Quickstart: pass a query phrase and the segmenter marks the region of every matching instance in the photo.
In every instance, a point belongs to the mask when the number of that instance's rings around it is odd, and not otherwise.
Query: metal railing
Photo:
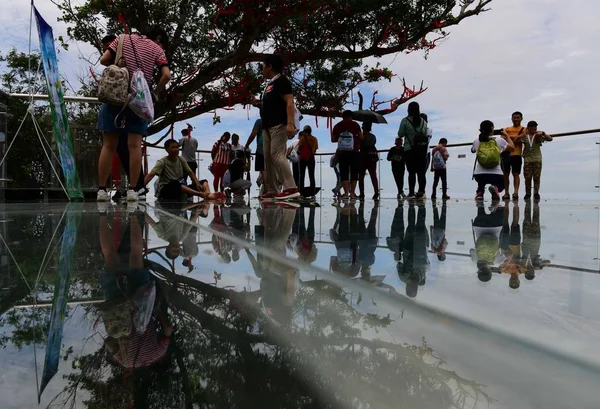
[[[326,175],[326,179],[334,180],[333,171],[329,172],[324,172],[322,164],[326,163],[326,169],[330,169],[329,165],[329,158],[336,152],[319,152],[315,154],[317,167],[315,177],[321,188],[321,194],[328,191],[323,184],[323,176]],[[391,191],[395,191],[396,187],[392,179],[388,180],[388,176],[392,171],[382,173],[382,168],[381,163],[385,161],[385,156],[390,149],[381,149],[377,151],[381,157],[378,163],[378,172],[380,192]],[[210,150],[200,149],[196,151],[196,159],[198,163],[197,175],[199,179],[207,179],[211,180],[212,175],[208,172],[207,167],[212,162]],[[551,134],[553,138],[559,138],[600,134],[600,129],[590,129],[584,130]],[[447,147],[451,149],[464,148],[472,146],[472,142],[448,144]],[[598,156],[598,182],[591,186],[596,190],[600,189],[600,150]],[[370,184],[368,176],[365,181],[365,188],[369,187],[369,192],[373,193]],[[164,149],[157,146],[148,146],[148,148],[159,149]],[[459,160],[467,155],[463,154],[458,156]],[[308,177],[305,177],[305,184],[308,184]],[[255,173],[252,165],[250,171]],[[331,183],[330,189],[334,186],[334,182]],[[596,142],[600,149],[600,141]],[[255,153],[250,153],[253,158]],[[429,148],[434,148],[434,144]],[[393,187],[389,187],[390,182]]]

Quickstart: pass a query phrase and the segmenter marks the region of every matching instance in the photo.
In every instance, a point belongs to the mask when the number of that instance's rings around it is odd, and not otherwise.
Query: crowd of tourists
[[[214,143],[211,152],[212,162],[209,168],[213,175],[212,192],[208,180],[198,180],[196,156],[198,141],[191,136],[191,126],[183,130],[181,140],[169,139],[164,144],[167,155],[158,161],[146,176],[142,169],[142,138],[147,135],[148,122],[128,108],[104,102],[99,112],[98,127],[104,134],[102,149],[99,160],[99,179],[98,202],[111,200],[106,188],[112,161],[117,154],[129,179],[126,201],[134,202],[145,198],[146,187],[156,175],[155,191],[158,198],[165,200],[179,200],[195,196],[205,199],[224,199],[229,196],[243,196],[250,191],[251,145],[255,140],[254,169],[258,174],[257,183],[260,187],[259,199],[283,201],[315,195],[321,187],[315,186],[315,157],[319,144],[309,125],[299,129],[299,114],[296,108],[291,81],[283,73],[283,59],[277,55],[266,55],[262,65],[263,74],[267,82],[261,97],[260,116],[255,123],[245,145],[241,145],[239,135],[226,132]],[[519,111],[512,114],[512,126],[497,131],[491,121],[483,121],[480,126],[480,135],[473,143],[471,151],[475,154],[473,176],[477,183],[475,200],[482,200],[487,186],[493,200],[519,200],[520,176],[523,169],[525,181],[525,199],[540,200],[540,178],[542,166],[541,144],[553,138],[539,129],[536,121],[529,121],[526,128],[522,126],[523,116]],[[400,122],[395,145],[386,153],[398,191],[397,199],[425,200],[428,170],[433,173],[431,199],[436,200],[438,184],[441,180],[442,200],[449,200],[447,180],[448,142],[444,137],[430,150],[433,132],[429,126],[427,115],[421,112],[419,104],[414,101],[408,104],[407,116]],[[337,145],[330,163],[338,180],[332,191],[340,200],[365,198],[364,180],[368,172],[374,192],[373,200],[379,200],[380,192],[377,165],[380,159],[371,120],[362,121],[362,127],[353,117],[353,112],[346,110],[331,132],[331,142]],[[168,45],[168,38],[164,30],[154,26],[143,36],[137,34],[107,37],[103,41],[105,51],[99,61],[106,66],[122,65],[128,70],[130,78],[141,71],[147,83],[151,84],[156,67],[161,75],[152,93],[153,100],[164,97],[165,86],[170,81],[170,70],[164,51]],[[404,191],[404,174],[408,172],[408,195]],[[513,195],[509,195],[512,175]],[[310,182],[305,186],[306,170]]]

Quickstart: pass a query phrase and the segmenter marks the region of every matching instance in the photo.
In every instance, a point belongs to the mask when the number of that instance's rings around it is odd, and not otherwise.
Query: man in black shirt
[[[296,134],[295,123],[295,109],[291,83],[286,77],[281,74],[283,66],[282,57],[275,55],[267,55],[263,63],[263,73],[269,82],[263,93],[262,104],[260,112],[263,129],[263,144],[265,167],[265,192],[260,198],[265,199],[277,199],[282,200],[299,197],[299,192],[293,178],[289,163],[286,157],[286,148],[287,140],[292,138]],[[279,180],[283,186],[283,191],[279,194],[278,185]]]

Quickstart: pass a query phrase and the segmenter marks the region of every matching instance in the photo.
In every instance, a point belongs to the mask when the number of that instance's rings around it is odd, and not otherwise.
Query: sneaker
[[[443,198],[444,202],[445,201],[451,200],[450,196],[446,195],[444,195]]]
[[[514,201],[518,201],[519,199],[519,198],[518,194],[513,194],[512,196],[512,200]]]
[[[127,212],[131,214],[139,210],[138,208],[138,204],[135,202],[131,201],[127,203]]]
[[[535,195],[534,193],[534,199],[537,203],[538,202],[541,200],[541,196],[540,195],[536,193]]]
[[[375,193],[372,199],[376,201],[378,201],[380,199],[380,195],[379,193]]]
[[[477,201],[483,201],[484,196],[483,192],[477,192],[474,199]]]
[[[274,199],[276,195],[273,193],[268,192],[266,193],[259,197],[260,200],[270,200]]]
[[[506,194],[502,196],[502,200],[506,201],[510,200],[510,196],[507,192]]]
[[[127,192],[127,202],[137,202],[138,200],[138,193],[135,191],[131,189],[130,188]]]
[[[146,196],[148,192],[149,194],[149,190],[145,188],[144,188],[138,191],[138,200],[141,201],[146,201]]]
[[[106,190],[98,190],[97,195],[97,201],[100,202],[106,202],[110,201],[110,196]]]
[[[418,192],[415,196],[416,199],[421,200],[425,199],[425,193],[423,192]]]
[[[488,189],[492,197],[492,200],[493,202],[501,200],[500,199],[500,195],[498,191],[498,188],[495,186],[490,185]]]
[[[524,200],[526,201],[531,199],[531,194],[529,193],[524,196]]]
[[[415,195],[414,193],[410,193],[405,197],[409,200],[415,199]]]
[[[293,189],[288,189],[274,196],[278,200],[286,200],[295,198],[300,197],[300,194],[297,188],[291,188]]]
[[[97,205],[98,209],[98,212],[101,214],[106,214],[108,210],[108,206],[109,204],[105,201],[98,201]]]

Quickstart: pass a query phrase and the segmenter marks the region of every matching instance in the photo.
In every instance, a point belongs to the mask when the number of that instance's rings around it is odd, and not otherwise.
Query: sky
[[[600,15],[600,2],[589,0],[493,0],[490,11],[478,16],[466,19],[459,25],[450,29],[450,36],[431,52],[426,60],[422,52],[384,57],[378,61],[416,87],[423,81],[428,90],[416,99],[429,117],[430,126],[434,131],[434,140],[444,136],[452,143],[472,141],[476,137],[479,124],[483,119],[490,119],[499,127],[510,126],[510,114],[516,110],[523,111],[525,121],[536,120],[547,133],[556,133],[597,128],[596,115],[600,107],[597,96],[600,86],[594,79],[598,61],[593,50],[600,31],[595,19]],[[564,138],[544,146],[543,192],[557,196],[598,198],[600,179],[600,148],[597,135]],[[201,149],[209,149],[217,138],[225,131],[239,134],[244,144],[259,113],[255,108],[247,112],[240,107],[234,111],[218,111],[222,122],[213,127],[211,114],[191,119]],[[6,0],[0,19],[0,51],[5,52],[12,47],[27,52],[29,25],[28,2],[20,0]],[[449,164],[449,188],[453,196],[470,196],[475,189],[471,179],[472,156],[465,150],[452,149]],[[61,51],[58,58],[61,72],[67,79],[87,73],[88,64],[80,59],[81,55],[90,56],[94,50],[88,45],[71,43],[69,52]],[[397,112],[387,117],[388,125],[377,125],[374,129],[380,149],[391,147],[400,121],[406,113],[403,105]],[[39,11],[53,27],[55,36],[66,35],[66,25],[56,20],[61,12],[48,0],[36,2]],[[379,91],[379,97],[384,100],[399,96],[402,92],[400,80],[361,87],[368,101],[374,88]],[[321,152],[331,152],[334,148],[322,118],[317,126],[313,117],[303,119],[302,124],[310,124],[319,141]],[[381,163],[382,196],[395,196],[389,163]],[[327,193],[333,185],[333,174],[323,162],[323,185]],[[207,174],[208,158],[206,154],[200,165],[201,178]],[[163,155],[161,150],[151,150],[150,164]],[[33,26],[33,47],[37,49],[37,32]],[[467,158],[458,158],[459,153],[467,153]]]

